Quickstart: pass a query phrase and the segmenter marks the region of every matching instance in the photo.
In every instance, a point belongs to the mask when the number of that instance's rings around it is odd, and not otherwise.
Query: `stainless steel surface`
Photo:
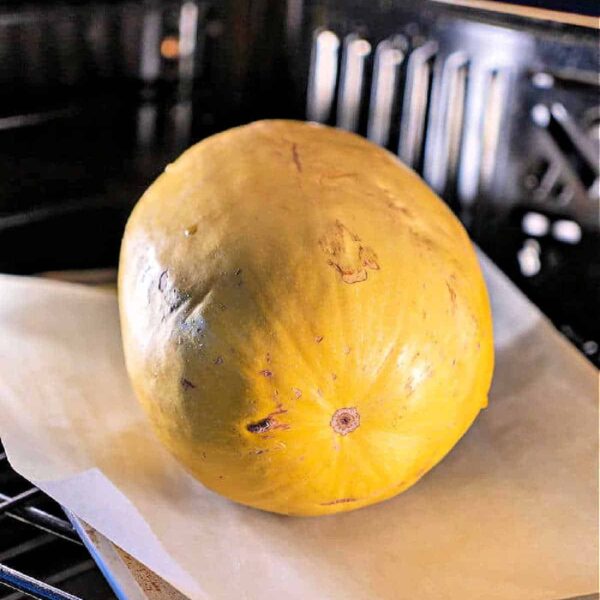
[[[0,564],[0,581],[17,592],[8,596],[4,600],[15,600],[23,597],[23,594],[43,600],[79,600],[79,598],[70,594],[66,593],[55,587],[30,577],[13,569]]]
[[[81,597],[87,600],[110,600],[114,597],[96,569],[96,564],[87,553],[69,521],[60,516],[62,511],[55,503],[12,471],[5,454],[0,451],[0,561],[0,599],[5,600],[18,600],[28,596],[45,600],[77,600]]]
[[[480,17],[423,10],[370,26],[368,15],[361,15],[358,26],[350,27],[334,9],[326,18],[315,21],[307,101],[307,117],[362,133],[398,154],[404,162],[421,172],[430,185],[461,211],[468,222],[470,208],[477,202],[500,205],[504,208],[519,204],[570,217],[585,227],[598,229],[599,193],[598,167],[599,161],[600,84],[596,31],[553,28],[520,23],[500,24]],[[385,48],[396,48],[392,65],[380,57]],[[371,48],[379,48],[379,59],[371,60]],[[386,81],[389,88],[381,90],[381,82]]]

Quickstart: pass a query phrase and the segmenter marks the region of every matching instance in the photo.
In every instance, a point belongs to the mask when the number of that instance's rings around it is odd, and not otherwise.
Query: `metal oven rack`
[[[17,600],[26,596],[48,600],[78,600],[80,592],[86,600],[111,600],[115,597],[79,538],[72,525],[58,505],[11,470],[5,453],[0,445],[0,555],[0,582],[9,587],[0,586],[0,599],[5,600]]]

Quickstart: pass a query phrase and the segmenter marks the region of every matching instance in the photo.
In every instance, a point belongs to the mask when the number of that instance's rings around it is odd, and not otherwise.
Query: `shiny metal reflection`
[[[316,32],[313,40],[307,97],[307,116],[310,121],[324,122],[328,120],[331,114],[336,86],[338,70],[338,54],[340,43],[339,38],[330,30],[321,30]]]
[[[340,92],[338,97],[337,114],[337,126],[350,131],[357,131],[363,95],[365,64],[366,59],[371,53],[371,44],[355,34],[350,34],[344,41],[344,45],[340,83]]]
[[[416,49],[411,55],[408,60],[404,98],[400,128],[400,136],[398,152],[400,157],[407,165],[414,167],[421,155],[424,141],[426,119],[433,64],[438,48],[437,42],[431,41]]]
[[[440,193],[444,193],[449,179],[454,176],[458,164],[462,137],[468,68],[468,56],[463,52],[455,52],[436,65],[431,101],[432,107],[429,113],[428,130],[423,171],[424,177],[433,188]]]
[[[386,40],[378,44],[375,55],[374,73],[369,108],[369,115],[367,131],[367,137],[372,141],[383,146],[388,145],[393,108],[397,100],[399,72],[400,67],[404,60],[405,56],[404,52],[398,48],[393,40]]]

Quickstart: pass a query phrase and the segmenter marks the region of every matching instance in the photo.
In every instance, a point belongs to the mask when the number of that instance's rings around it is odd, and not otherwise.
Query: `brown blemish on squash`
[[[261,420],[247,425],[247,430],[252,433],[262,433],[270,430],[272,424],[271,419],[267,418]]]
[[[214,360],[214,364],[218,366],[219,365],[223,364],[224,360],[222,356],[219,356]]]
[[[271,357],[270,353],[266,353],[266,359],[265,357],[267,364],[270,364],[271,362]]]
[[[159,291],[162,295],[165,302],[167,304],[168,312],[162,314],[161,318],[161,322],[164,322],[167,317],[183,305],[190,297],[188,293],[183,293],[173,286],[169,286],[169,273],[167,268],[159,275],[157,287]]]
[[[340,498],[328,502],[320,503],[321,506],[325,506],[336,505],[336,504],[354,502],[358,501],[358,499],[354,498]]]
[[[319,388],[317,388],[317,394],[321,397],[323,397],[323,393],[321,389]]]
[[[451,285],[449,281],[446,281],[446,285],[448,289],[452,306],[453,313],[456,309],[456,296],[457,298],[456,292],[452,286]]]
[[[405,217],[409,219],[415,218],[413,212],[408,209],[397,196],[393,193],[387,188],[378,184],[377,187],[378,191],[385,196],[385,202],[387,207],[395,211],[401,213]]]
[[[379,270],[379,265],[377,262],[377,256],[371,248],[361,246],[359,250],[359,257],[364,267],[374,270]]]
[[[185,378],[181,378],[180,382],[182,387],[186,390],[196,388],[196,385],[189,380]]]
[[[351,348],[348,346],[346,346],[343,351],[345,355],[349,355],[351,351]]]
[[[169,304],[169,314],[173,313],[176,310],[180,307],[189,299],[189,295],[185,295],[173,288],[172,293],[174,297],[171,304]]]
[[[404,206],[398,204],[394,201],[390,199],[387,203],[387,206],[392,209],[401,213],[406,217],[411,220],[414,216],[412,212]]]
[[[327,264],[334,268],[341,276],[342,281],[349,284],[365,281],[368,277],[367,269],[376,270],[380,269],[377,255],[372,248],[363,244],[359,236],[353,233],[337,219],[335,223],[328,231],[318,242],[322,250],[328,257]]]
[[[272,371],[268,370],[269,369],[266,369],[259,371],[259,375],[260,374],[265,377],[269,378],[273,375]]]
[[[422,382],[430,378],[433,374],[434,370],[432,365],[431,364],[427,364],[420,378],[420,382]]]
[[[336,373],[331,373],[331,377],[333,381],[337,380],[337,376]]]
[[[302,173],[302,166],[300,158],[298,151],[297,144],[293,142],[292,147],[292,159],[296,168],[298,172],[298,173]]]
[[[417,245],[424,249],[428,251],[433,251],[437,244],[434,240],[429,237],[421,232],[414,229],[412,227],[408,227],[408,230]]]
[[[346,283],[351,284],[360,282],[365,281],[368,277],[368,273],[363,269],[345,269],[336,263],[330,262],[329,264],[335,267],[340,274],[342,279]]]
[[[278,422],[276,417],[287,412],[283,407],[279,407],[276,411],[274,411],[259,421],[253,423],[249,423],[246,427],[250,433],[264,433],[276,429],[281,429],[286,430],[290,428],[289,424]]]
[[[335,172],[328,175],[324,175],[323,178],[336,180],[334,179],[353,178],[357,178],[358,174],[354,172],[339,172],[335,173]]]
[[[194,235],[197,231],[198,227],[196,223],[185,229],[184,232],[185,237],[190,237]]]
[[[268,449],[258,449],[251,452],[250,453],[250,454],[259,455],[268,452]]]
[[[242,273],[242,269],[240,268],[238,268],[235,272],[234,274],[236,278],[238,278],[236,283],[237,287],[241,287],[243,284],[244,283],[242,278],[240,277]]]
[[[302,395],[302,390],[301,390],[297,388],[292,388],[293,390],[293,392],[296,398],[299,399]]]
[[[318,181],[319,185],[323,185],[329,182],[334,182],[339,179],[344,179],[346,178],[355,179],[358,177],[357,173],[351,172],[332,172],[332,173],[320,175]]]
[[[360,425],[360,415],[355,407],[346,407],[336,410],[331,419],[330,425],[335,432],[343,436],[347,435],[357,429]]]
[[[168,278],[168,270],[163,270],[165,271],[162,271],[159,277],[158,284],[158,290],[163,293],[166,287],[166,283]]]
[[[315,342],[318,344],[321,343],[324,338],[323,336],[318,336],[315,338]]]

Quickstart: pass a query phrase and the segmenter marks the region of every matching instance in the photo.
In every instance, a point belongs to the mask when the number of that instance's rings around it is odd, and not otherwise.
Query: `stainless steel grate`
[[[597,55],[593,34],[535,37],[519,28],[435,15],[435,19],[417,21],[410,15],[407,24],[382,40],[364,26],[346,33],[343,27],[320,27],[314,32],[307,99],[307,118],[358,132],[397,153],[404,162],[419,171],[434,189],[466,212],[478,199],[507,206],[532,202],[548,212],[571,216],[578,224],[597,229],[600,194],[599,142],[600,111]]]
[[[2,532],[0,539],[0,600],[17,600],[28,596],[45,600],[79,600],[80,594],[85,593],[85,600],[111,600],[115,597],[71,525],[58,505],[12,471],[0,444],[0,525]]]

